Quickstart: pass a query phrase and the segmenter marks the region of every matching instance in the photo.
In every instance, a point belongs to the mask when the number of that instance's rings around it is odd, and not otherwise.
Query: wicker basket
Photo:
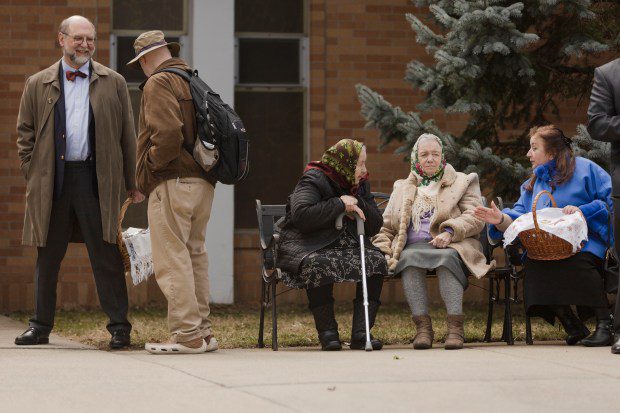
[[[523,245],[527,251],[527,256],[532,259],[549,261],[554,260],[559,260],[567,258],[574,255],[572,244],[552,234],[540,229],[537,220],[537,216],[536,209],[539,198],[544,194],[548,195],[552,203],[553,207],[557,207],[555,200],[549,191],[543,189],[535,198],[532,208],[533,221],[536,228],[519,232],[519,237]]]
[[[122,223],[126,212],[129,206],[132,202],[132,198],[128,198],[123,204],[120,210],[118,219],[117,238],[117,245],[119,249],[123,263],[125,273],[127,274],[131,272],[131,263],[129,255],[123,240],[122,231]]]

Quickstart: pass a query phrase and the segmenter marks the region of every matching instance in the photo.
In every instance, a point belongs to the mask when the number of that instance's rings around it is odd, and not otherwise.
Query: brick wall
[[[363,83],[382,93],[388,101],[412,111],[423,95],[413,91],[403,79],[406,65],[413,57],[431,63],[424,49],[415,42],[414,34],[406,22],[404,13],[418,11],[406,0],[310,0],[310,97],[308,118],[311,159],[318,159],[325,148],[343,137],[356,137],[367,143],[369,156],[368,165],[374,190],[390,192],[393,181],[408,174],[408,166],[394,153],[395,145],[378,152],[377,132],[373,130],[364,130],[354,86]],[[15,142],[16,138],[15,125],[23,83],[28,76],[48,66],[61,57],[61,52],[56,43],[57,26],[63,18],[75,14],[85,15],[95,22],[98,28],[97,61],[109,64],[110,0],[22,0],[2,2],[0,11],[0,110],[0,312],[33,309],[33,270],[36,253],[32,247],[21,247],[25,184],[20,172]],[[65,308],[98,306],[87,254],[82,244],[71,244],[61,269],[58,305]],[[259,256],[256,231],[237,231],[235,235],[235,296],[237,302],[258,302],[260,294]],[[568,101],[562,108],[562,119],[557,123],[567,131],[573,130],[576,124],[585,121],[586,100],[580,104]],[[162,303],[162,296],[152,279],[147,285],[129,288],[131,305],[143,305],[153,301]],[[465,116],[434,114],[439,126],[455,133],[464,127]],[[383,292],[383,301],[403,301],[402,289],[399,283],[388,283]],[[302,292],[290,292],[281,296],[283,302],[306,302]],[[352,285],[336,288],[337,299],[346,300],[352,298]],[[471,301],[484,300],[484,291],[470,287],[465,298]]]
[[[407,175],[410,169],[400,156],[393,153],[398,145],[391,145],[380,151],[377,130],[365,130],[355,89],[356,83],[362,83],[381,93],[388,101],[412,112],[424,96],[418,91],[414,91],[404,79],[406,65],[415,58],[431,65],[433,60],[415,40],[415,36],[405,19],[405,13],[421,13],[409,0],[310,0],[310,75],[309,134],[311,159],[319,159],[325,148],[346,137],[356,137],[366,143],[368,154],[367,165],[371,175],[372,188],[376,191],[390,192],[394,181]],[[238,302],[258,302],[260,294],[257,234],[246,231],[235,236],[235,297]],[[581,103],[573,101],[562,104],[561,118],[554,121],[567,132],[573,132],[577,124],[586,122],[587,97]],[[455,134],[464,129],[468,118],[463,115],[448,115],[438,112],[427,115],[434,118],[439,127]],[[382,295],[384,301],[405,301],[400,282],[390,282],[385,285]],[[467,289],[465,301],[485,301],[487,292],[474,286]],[[347,300],[353,297],[351,286],[340,286],[335,291],[336,299]],[[305,302],[304,295],[296,292],[282,295],[282,301]],[[436,286],[430,285],[429,291],[435,301],[439,299]],[[488,283],[475,280],[471,282],[486,288]]]
[[[110,0],[21,0],[16,1],[4,1],[0,7],[0,23],[2,27],[0,34],[0,311],[29,310],[33,308],[33,272],[36,253],[34,248],[21,246],[24,205],[25,182],[21,174],[17,153],[15,128],[20,99],[25,79],[29,76],[49,66],[62,56],[56,39],[58,26],[63,19],[74,14],[84,15],[94,22],[99,32],[95,59],[107,65],[109,61]],[[98,306],[91,269],[84,244],[70,244],[61,269],[58,290],[58,304],[64,308]],[[132,304],[142,304],[152,299],[161,299],[157,286],[152,284],[130,289]]]

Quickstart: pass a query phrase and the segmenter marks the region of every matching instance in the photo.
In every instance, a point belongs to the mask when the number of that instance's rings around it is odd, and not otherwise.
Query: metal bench
[[[260,200],[256,200],[256,208],[259,232],[261,255],[261,304],[258,343],[259,348],[264,348],[264,335],[265,311],[270,305],[272,312],[272,347],[274,351],[278,349],[277,328],[277,296],[276,291],[277,283],[282,279],[282,271],[276,266],[277,258],[277,248],[279,236],[277,223],[284,218],[286,211],[286,205],[263,205]],[[504,312],[503,331],[501,340],[510,345],[514,344],[512,332],[511,302],[518,302],[515,283],[515,294],[510,296],[511,282],[516,282],[512,272],[515,268],[510,266],[510,270],[501,267],[490,272],[487,276],[489,280],[489,307],[485,337],[485,341],[490,341],[493,306],[500,303],[504,304]],[[501,243],[491,244],[488,234],[488,225],[485,225],[479,237],[488,263],[492,260],[493,252]],[[374,197],[380,210],[384,210],[389,198],[389,194],[373,192]],[[499,293],[502,282],[504,285],[505,297],[501,299]],[[393,275],[389,275],[384,279],[387,281],[399,279]],[[482,202],[486,206],[486,199],[482,198]],[[434,275],[434,271],[430,271],[428,275]]]

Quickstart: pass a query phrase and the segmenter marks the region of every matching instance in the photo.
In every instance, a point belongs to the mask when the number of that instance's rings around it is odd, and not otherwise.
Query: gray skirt
[[[399,274],[404,270],[409,267],[419,268],[429,270],[434,270],[442,266],[448,269],[466,289],[468,285],[468,280],[466,274],[467,269],[463,263],[457,251],[451,248],[439,249],[430,244],[426,241],[421,241],[406,246],[401,255],[394,271],[395,274]]]

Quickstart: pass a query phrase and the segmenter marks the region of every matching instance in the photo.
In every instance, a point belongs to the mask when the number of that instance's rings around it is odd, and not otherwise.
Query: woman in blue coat
[[[493,203],[490,208],[478,207],[475,213],[478,218],[491,224],[491,238],[500,239],[513,220],[526,213],[531,212],[534,199],[539,192],[546,190],[551,192],[557,204],[565,214],[582,213],[588,225],[588,240],[577,254],[562,260],[544,261],[525,258],[524,300],[528,315],[541,317],[552,324],[557,317],[567,333],[566,344],[573,345],[580,341],[587,346],[608,346],[613,341],[612,322],[602,276],[602,266],[609,240],[613,241],[609,229],[609,212],[612,208],[610,175],[598,165],[588,159],[573,156],[570,139],[554,124],[530,129],[530,149],[527,154],[532,164],[533,174],[521,187],[521,196],[512,209],[499,210]],[[582,321],[595,314],[597,318],[596,331],[591,335]],[[536,208],[541,209],[552,206],[548,197],[542,195]],[[577,306],[579,318],[572,312],[571,305]]]

